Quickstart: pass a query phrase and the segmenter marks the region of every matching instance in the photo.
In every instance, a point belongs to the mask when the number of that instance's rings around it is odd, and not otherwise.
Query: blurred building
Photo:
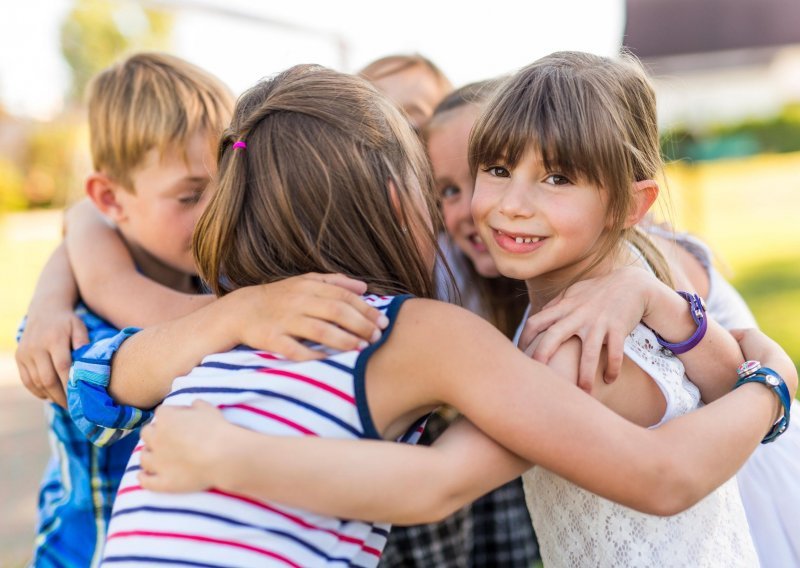
[[[800,101],[800,0],[626,0],[627,19],[623,44],[644,62],[654,79],[658,96],[660,120],[663,127],[681,123],[689,127],[777,114],[788,101]]]

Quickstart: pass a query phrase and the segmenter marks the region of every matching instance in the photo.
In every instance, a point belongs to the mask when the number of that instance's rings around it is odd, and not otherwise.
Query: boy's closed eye
[[[177,200],[183,205],[192,205],[196,204],[201,200],[204,190],[205,189],[199,189],[197,190],[193,190],[192,192],[179,195]]]

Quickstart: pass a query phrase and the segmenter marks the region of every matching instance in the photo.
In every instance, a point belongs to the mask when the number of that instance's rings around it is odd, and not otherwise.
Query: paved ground
[[[49,454],[43,410],[43,403],[29,394],[20,384],[12,355],[0,352],[0,568],[16,568],[22,566],[29,559],[32,545],[38,483]]]

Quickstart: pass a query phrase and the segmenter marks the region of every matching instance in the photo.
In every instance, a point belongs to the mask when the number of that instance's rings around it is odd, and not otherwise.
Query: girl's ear
[[[642,220],[658,197],[659,193],[659,187],[656,181],[651,179],[634,182],[632,187],[633,195],[633,200],[631,210],[626,218],[624,227],[627,229],[635,225]]]
[[[86,188],[86,193],[89,198],[101,212],[117,224],[125,220],[125,211],[123,206],[118,197],[118,191],[125,191],[119,188],[106,174],[95,172],[88,176],[85,186]]]

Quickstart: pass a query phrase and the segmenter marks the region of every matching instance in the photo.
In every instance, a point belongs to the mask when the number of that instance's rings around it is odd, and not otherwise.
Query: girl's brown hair
[[[632,207],[632,186],[633,182],[656,178],[662,166],[657,125],[655,94],[642,66],[634,56],[626,53],[615,59],[579,52],[557,52],[536,61],[510,78],[487,105],[487,109],[477,121],[470,138],[470,166],[472,171],[499,162],[513,168],[526,152],[533,152],[541,158],[545,167],[569,177],[585,180],[607,191],[609,196],[608,215],[611,226],[595,260],[584,272],[590,271],[607,256],[614,253],[623,240],[628,240],[641,250],[659,278],[671,285],[672,279],[665,258],[639,228],[624,229],[624,222]]]
[[[372,82],[414,67],[421,67],[427,69],[434,77],[442,90],[446,92],[452,91],[452,86],[449,80],[440,68],[427,58],[418,54],[393,54],[378,59],[371,62],[358,72],[358,75]]]
[[[489,321],[509,338],[514,336],[516,329],[523,317],[529,301],[524,282],[500,275],[494,278],[488,278],[479,274],[472,263],[459,249],[453,253],[459,255],[458,266],[464,267],[466,286],[474,286],[479,298],[481,307]],[[480,110],[498,89],[502,83],[502,79],[492,79],[468,84],[455,90],[443,99],[436,108],[432,116],[423,129],[423,138],[426,139],[433,130],[455,117],[457,111],[470,107]]]
[[[238,100],[231,125],[223,135],[218,149],[219,171],[216,191],[195,230],[193,245],[200,274],[218,296],[247,285],[266,283],[309,272],[340,272],[365,281],[372,292],[389,294],[410,293],[429,298],[434,295],[430,260],[423,250],[438,251],[429,218],[435,213],[432,177],[420,142],[397,108],[363,79],[313,65],[296,66],[248,90]],[[246,142],[246,148],[233,148],[237,141]]]

